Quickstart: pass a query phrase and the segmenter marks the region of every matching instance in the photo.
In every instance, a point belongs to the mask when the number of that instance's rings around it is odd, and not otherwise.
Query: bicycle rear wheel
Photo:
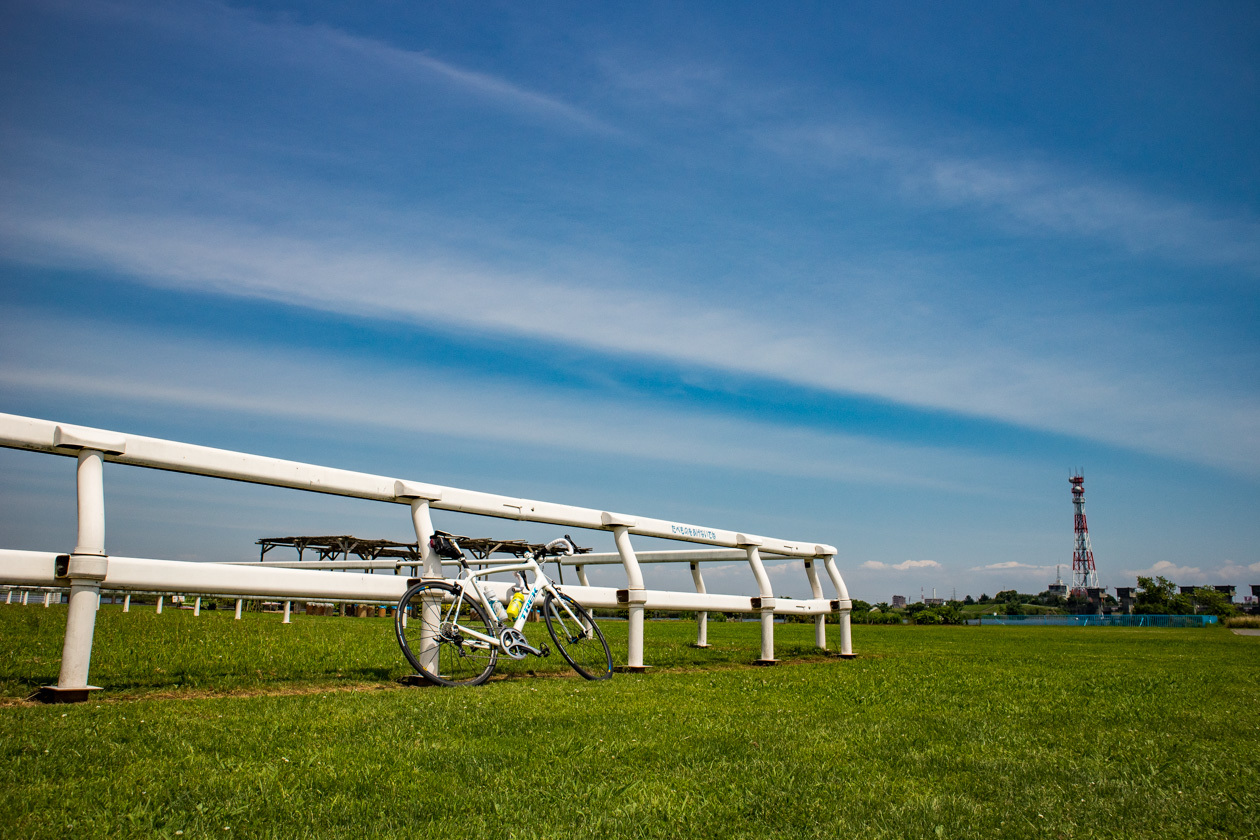
[[[496,668],[498,648],[468,635],[464,627],[494,638],[495,628],[479,605],[460,596],[460,590],[451,584],[437,581],[422,581],[409,588],[400,601],[395,614],[396,635],[404,656],[420,675],[430,682],[440,686],[475,685],[483,683]]]
[[[543,614],[547,629],[561,654],[579,675],[589,680],[602,680],[611,677],[613,668],[611,652],[601,631],[587,610],[569,596],[561,593],[558,600],[549,592],[543,603]]]

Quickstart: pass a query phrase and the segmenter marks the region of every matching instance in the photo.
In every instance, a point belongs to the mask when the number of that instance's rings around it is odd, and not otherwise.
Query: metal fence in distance
[[[1218,618],[1214,615],[1148,615],[1113,614],[1109,615],[981,615],[977,623],[984,625],[1027,626],[1078,626],[1159,627],[1200,627],[1217,624]]]

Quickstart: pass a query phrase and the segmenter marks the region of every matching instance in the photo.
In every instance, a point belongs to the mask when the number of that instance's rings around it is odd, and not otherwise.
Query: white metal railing
[[[761,662],[774,662],[773,618],[776,613],[816,615],[817,643],[825,648],[824,614],[838,612],[842,656],[852,656],[849,616],[851,601],[834,561],[836,549],[830,545],[777,539],[587,508],[472,491],[0,413],[0,446],[77,458],[78,540],[71,554],[0,550],[0,583],[70,588],[66,635],[58,685],[49,690],[65,699],[82,699],[92,687],[87,682],[97,603],[101,589],[265,596],[286,599],[396,601],[406,588],[406,578],[397,575],[341,574],[310,567],[320,561],[299,562],[299,568],[282,568],[273,563],[204,563],[107,556],[104,539],[104,462],[110,462],[404,505],[408,505],[419,548],[422,576],[441,577],[441,561],[429,546],[432,509],[613,532],[616,554],[580,555],[565,561],[577,567],[581,586],[565,587],[576,600],[589,606],[626,609],[629,622],[627,668],[643,669],[643,621],[645,609],[746,612],[760,614],[762,631]],[[759,587],[752,598],[707,594],[699,570],[700,562],[747,562]],[[776,599],[762,560],[763,551],[768,557],[803,559],[813,598],[806,600]],[[694,593],[646,589],[640,562],[690,562],[696,588]],[[717,548],[678,552],[645,552],[640,560],[629,539],[633,534],[709,545]],[[624,589],[589,586],[584,566],[620,563],[627,577]],[[837,599],[825,600],[815,567],[821,561],[836,589]],[[697,642],[705,643],[703,615]]]
[[[118,605],[118,597],[122,597],[122,612],[130,612],[133,596],[145,596],[154,598],[154,610],[161,615],[166,597],[174,603],[186,601],[186,594],[176,589],[145,589],[125,590],[102,587],[98,595],[98,605],[104,605],[104,598],[109,596],[111,605]],[[46,586],[21,586],[0,584],[0,589],[5,590],[4,604],[30,605],[29,596],[37,596],[45,607],[64,603],[66,586],[53,584]],[[276,597],[272,594],[245,596],[225,592],[200,594],[195,595],[192,606],[180,604],[181,608],[191,609],[198,616],[204,596],[212,601],[236,600],[236,619],[241,619],[244,601],[267,603],[266,599]],[[349,603],[358,605],[393,606],[397,602],[393,599],[337,598],[326,598],[320,601],[304,600],[308,608],[312,606],[330,607],[340,603]],[[0,567],[4,564],[6,552],[0,550]]]
[[[745,552],[729,549],[700,549],[636,552],[639,564],[689,563],[697,597],[681,592],[647,590],[647,609],[693,611],[697,613],[697,647],[708,647],[707,632],[708,611],[761,613],[760,598],[708,594],[699,568],[702,563],[731,563],[746,559]],[[410,559],[397,558],[386,560],[282,560],[234,561],[232,565],[297,569],[354,570],[399,570],[413,567],[417,564]],[[813,558],[803,561],[813,598],[806,600],[775,598],[773,612],[777,615],[805,615],[822,616],[840,609],[839,600],[825,600]],[[614,565],[623,563],[619,554],[591,553],[548,559],[576,568],[582,591],[590,590],[588,606],[614,606],[607,603],[606,591],[591,588],[585,569],[588,565]],[[823,558],[825,568],[839,592],[844,586],[833,557]],[[519,563],[519,558],[486,558],[474,561],[474,565],[488,566]],[[819,620],[816,624],[816,643],[825,649],[825,624]],[[763,560],[783,560],[782,555],[763,555]],[[443,559],[442,565],[458,565],[458,561]],[[628,598],[628,590],[618,590],[618,597]],[[576,592],[578,587],[565,587]]]

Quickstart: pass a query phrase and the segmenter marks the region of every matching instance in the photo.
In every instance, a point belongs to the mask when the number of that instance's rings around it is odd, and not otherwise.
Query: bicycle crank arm
[[[528,643],[523,634],[511,627],[502,628],[498,642],[504,654],[514,659],[523,659],[528,653],[538,657],[547,656],[549,651],[544,643],[541,649],[534,647]]]
[[[535,648],[527,644],[521,644],[518,648],[536,657],[543,657],[548,656],[550,652],[548,648],[545,644],[540,648]]]

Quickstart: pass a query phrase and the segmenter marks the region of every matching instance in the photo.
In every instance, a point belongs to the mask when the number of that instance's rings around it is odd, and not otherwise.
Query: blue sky
[[[1042,590],[1072,553],[1069,469],[1083,467],[1094,547],[1103,582],[1116,587],[1153,570],[1182,583],[1260,583],[1260,13],[1253,4],[921,4],[547,4],[241,4],[90,2],[5,2],[0,38],[0,410],[467,487],[834,544],[855,597]],[[400,510],[113,467],[108,491],[111,552],[202,559],[250,558],[258,536],[318,532],[406,538],[409,524]],[[61,550],[74,533],[70,461],[0,452],[0,544]],[[517,524],[450,518],[451,530],[515,536]],[[716,568],[710,590],[744,591],[748,573]],[[782,568],[782,591],[805,595],[804,574]],[[649,585],[688,585],[687,576],[655,569]]]

